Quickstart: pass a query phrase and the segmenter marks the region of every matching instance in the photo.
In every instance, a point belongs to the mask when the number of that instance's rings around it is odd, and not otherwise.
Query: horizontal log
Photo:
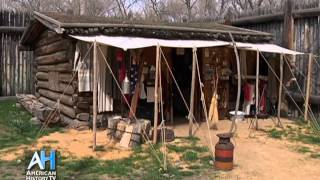
[[[59,76],[59,81],[61,82],[68,83],[73,80],[77,81],[78,80],[74,77],[73,73],[60,73]]]
[[[66,56],[67,56],[67,55],[66,51],[60,51],[56,52],[52,54],[41,56],[37,56],[35,59],[38,65],[46,65],[57,64],[66,62],[70,62],[69,61]],[[52,70],[54,70],[53,68]]]
[[[90,113],[90,109],[86,108],[84,109],[77,107],[79,106],[74,106],[74,107],[76,114],[85,113]]]
[[[59,35],[57,35],[57,33],[50,31],[46,31],[44,32],[40,35],[39,40],[36,44],[35,47],[37,48],[43,46],[59,41],[63,39],[63,36]]]
[[[76,115],[76,117],[78,120],[85,121],[89,121],[90,117],[90,114],[88,113],[80,113]]]
[[[47,72],[51,71],[64,72],[72,72],[72,68],[73,68],[71,64],[69,63],[59,63],[61,64],[49,65],[38,65],[37,70],[40,71]]]
[[[40,102],[52,108],[58,108],[60,112],[70,117],[71,118],[75,118],[76,112],[75,114],[75,110],[71,107],[61,104],[61,102],[58,106],[58,103],[45,97],[41,96],[39,99]]]
[[[231,24],[237,26],[246,25],[263,23],[273,21],[283,21],[284,19],[284,14],[283,12],[279,12],[277,13],[262,15],[252,16],[240,18],[236,19],[231,21]],[[311,8],[309,9],[305,9],[297,10],[293,11],[293,17],[296,18],[315,17],[320,16],[320,8]]]
[[[2,33],[6,33],[10,32],[15,33],[21,33],[22,35],[23,31],[24,33],[25,27],[20,27],[6,26],[0,26],[0,32]]]
[[[36,72],[36,76],[37,80],[43,80],[47,81],[48,79],[48,73],[46,72]]]
[[[58,41],[47,45],[41,46],[36,49],[35,48],[34,54],[35,52],[35,56],[41,56],[55,53],[60,51],[64,51],[68,49],[71,43],[70,40],[66,39],[63,39]]]
[[[70,81],[75,80],[76,80],[75,76],[74,78],[72,73],[59,73],[59,81],[62,82],[66,83],[70,83]],[[46,72],[40,72],[40,71],[36,73],[36,78],[39,80],[43,80],[47,81],[49,77],[48,73]]]
[[[64,94],[59,93],[44,89],[39,89],[38,91],[40,95],[48,98],[52,100],[57,101],[59,98],[60,100],[60,102],[66,105],[73,107],[75,103],[74,102],[72,96],[71,96]]]
[[[92,96],[88,97],[86,97],[78,96],[77,101],[80,102],[88,102],[92,103],[93,101],[93,97]]]
[[[69,87],[67,84],[63,83],[59,83],[59,91],[56,92],[65,92],[65,94],[69,94],[70,95],[75,93],[76,92],[73,87],[74,86],[69,85]],[[36,86],[36,88],[41,88],[50,90],[49,89],[49,82],[47,81],[37,81]]]
[[[72,119],[72,118],[65,116],[61,114],[60,117],[60,123],[68,128],[76,129],[79,130],[88,129],[89,125],[90,124],[86,121],[80,121],[76,119]]]
[[[29,112],[34,116],[41,120],[42,122],[45,121],[49,121],[49,123],[56,123],[59,121],[59,117],[57,111],[56,111],[52,108],[51,108],[40,102],[38,100],[35,96],[31,95],[17,95],[18,102]]]
[[[77,101],[76,106],[82,109],[89,109],[91,104],[93,103],[91,102],[92,103],[88,102],[78,102]]]

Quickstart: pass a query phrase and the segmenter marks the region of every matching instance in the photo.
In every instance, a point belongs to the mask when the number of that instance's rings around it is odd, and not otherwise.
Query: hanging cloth
[[[136,64],[132,64],[130,70],[130,91],[133,96],[135,90],[138,79],[138,65]]]
[[[74,70],[78,72],[78,91],[81,92],[88,92],[92,91],[93,87],[92,81],[93,83],[92,74],[93,70],[92,55],[92,51],[88,52],[89,48],[90,48],[90,44],[85,42],[79,41],[78,41],[76,45],[75,55],[74,64]]]
[[[107,46],[101,46],[98,48],[102,50],[103,55],[101,54],[100,50],[98,50],[97,57],[98,68],[97,69],[98,77],[97,75],[98,81],[98,112],[104,112],[113,111],[113,105],[112,86],[112,77],[108,69],[107,68],[105,60],[103,56],[107,57],[107,49],[108,51]],[[107,61],[110,61],[110,58],[106,58]]]

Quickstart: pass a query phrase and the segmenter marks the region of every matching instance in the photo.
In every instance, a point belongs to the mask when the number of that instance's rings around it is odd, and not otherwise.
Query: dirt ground
[[[311,158],[304,154],[294,150],[293,147],[298,146],[299,142],[293,142],[286,140],[275,139],[268,137],[266,133],[262,131],[252,131],[248,130],[249,122],[241,122],[237,124],[237,137],[233,138],[233,142],[235,145],[235,151],[234,160],[235,168],[229,172],[218,172],[218,179],[278,179],[306,179],[315,180],[320,178],[320,159]],[[23,145],[13,150],[7,150],[7,152],[0,152],[0,154],[6,153],[0,156],[2,160],[14,160],[22,155],[25,149],[38,149],[47,146],[57,149],[64,155],[70,156],[75,158],[92,157],[107,160],[119,159],[131,156],[132,151],[119,149],[105,139],[105,131],[99,131],[97,135],[97,145],[101,151],[93,152],[91,148],[92,142],[92,132],[89,130],[85,131],[67,130],[63,132],[56,132],[41,138],[32,146],[28,145]],[[230,121],[225,120],[218,123],[218,131],[210,130],[213,146],[218,140],[215,134],[228,131],[230,126]],[[196,133],[196,136],[199,137],[202,144],[210,146],[208,133],[206,124],[202,123]],[[188,136],[188,123],[172,126],[175,132],[175,135],[181,137]],[[264,130],[273,128],[273,124],[271,120],[267,120],[259,122],[259,127]],[[292,124],[292,122],[287,120],[283,120],[284,125]],[[203,175],[200,179],[206,179]],[[320,151],[317,145],[317,151]],[[106,152],[104,149],[108,149]]]
[[[267,134],[262,131],[251,131],[248,129],[249,123],[244,121],[244,122],[237,123],[237,137],[232,139],[235,146],[235,150],[234,161],[235,167],[232,171],[219,173],[219,179],[239,179],[280,180],[288,179],[293,180],[293,179],[316,180],[320,179],[320,159],[311,158],[304,154],[298,152],[293,149],[295,146],[299,146],[299,143],[286,140],[274,139],[267,136]],[[218,131],[211,131],[211,134],[214,144],[219,140],[215,134],[228,131],[230,127],[230,121],[225,120],[219,122]],[[196,136],[200,138],[203,144],[208,145],[209,134],[208,133],[206,124],[202,123],[199,130],[196,132]],[[176,136],[187,136],[188,132],[188,124],[185,124],[173,126]],[[263,121],[259,121],[259,128],[263,130],[270,129],[274,126],[271,120],[265,120]],[[290,121],[282,119],[284,126],[294,124]],[[320,151],[319,147],[312,147],[317,148],[317,152]]]
[[[58,149],[63,156],[72,157],[76,159],[88,157],[98,158],[104,160],[111,160],[122,159],[128,157],[132,154],[132,150],[122,149],[116,146],[113,142],[107,141],[105,131],[97,131],[97,151],[95,152],[92,151],[92,141],[93,137],[92,135],[92,131],[88,130],[83,131],[71,130],[72,129],[61,132],[57,132],[49,134],[51,135],[41,137],[35,144],[31,145],[23,145],[13,150],[4,149],[8,152],[0,152],[0,154],[5,153],[7,155],[0,156],[0,160],[11,161],[21,157],[26,149],[31,150],[36,150],[40,149],[44,147],[49,147],[53,149]]]

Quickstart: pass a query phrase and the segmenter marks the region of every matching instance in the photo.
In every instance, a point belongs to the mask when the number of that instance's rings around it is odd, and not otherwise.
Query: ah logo
[[[42,170],[44,170],[46,165],[46,162],[49,161],[50,161],[50,170],[55,170],[56,166],[55,161],[55,150],[51,150],[49,157],[46,157],[45,150],[41,150],[40,153],[40,157],[37,151],[34,153],[32,158],[29,164],[27,169],[30,170],[34,165],[38,164],[39,168]]]

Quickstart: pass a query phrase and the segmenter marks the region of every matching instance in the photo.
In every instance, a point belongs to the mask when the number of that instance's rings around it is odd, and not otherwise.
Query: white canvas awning
[[[100,35],[98,36],[70,36],[72,37],[79,40],[87,42],[92,42],[96,41],[98,43],[116,47],[120,48],[124,50],[142,48],[156,46],[159,44],[162,47],[187,48],[191,48],[195,47],[199,48],[204,47],[226,46],[230,44],[231,43],[220,41],[216,41],[194,40],[172,40],[156,39],[152,38],[132,37],[126,37],[108,36]]]
[[[290,50],[274,44],[259,44],[245,43],[241,43],[237,42],[236,45],[238,48],[255,51],[266,52],[273,53],[286,54],[295,55],[304,54],[296,51]]]
[[[191,48],[195,47],[199,48],[208,47],[225,46],[229,46],[233,43],[222,41],[214,40],[210,41],[202,40],[169,40],[161,39],[147,38],[137,37],[115,36],[111,36],[99,35],[97,36],[70,36],[76,39],[87,42],[92,42],[96,41],[98,43],[116,47],[123,49],[123,50],[134,49],[150,47],[158,45],[162,47],[183,48]],[[294,55],[303,54],[299,52],[287,49],[274,44],[261,44],[243,43],[237,42],[236,45],[239,48],[256,51],[273,53],[286,54]]]

